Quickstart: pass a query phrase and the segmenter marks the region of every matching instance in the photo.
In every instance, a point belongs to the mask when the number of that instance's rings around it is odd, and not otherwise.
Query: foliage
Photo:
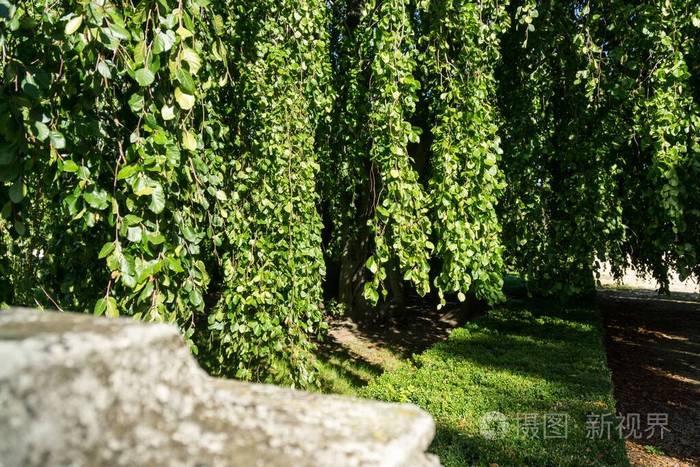
[[[421,296],[431,291],[431,280],[444,304],[444,294],[455,294],[462,302],[469,294],[493,303],[501,300],[502,250],[499,236],[500,226],[495,209],[504,181],[497,164],[500,152],[496,121],[494,67],[498,60],[499,33],[509,19],[497,2],[390,1],[336,2],[334,48],[338,58],[334,64],[338,104],[330,139],[339,156],[327,164],[342,163],[341,179],[323,181],[323,194],[332,210],[330,222],[331,245],[341,262],[354,253],[365,266],[369,277],[351,272],[351,279],[341,273],[340,282],[358,278],[364,283],[364,296],[372,303],[392,301],[401,304],[404,284],[409,283]],[[369,224],[369,235],[356,225]]]
[[[700,7],[694,2],[652,2],[631,10],[640,20],[625,27],[621,32],[626,48],[633,44],[641,48],[653,67],[645,71],[628,89],[634,98],[624,100],[626,116],[633,122],[627,142],[627,150],[638,157],[627,157],[631,180],[626,181],[625,207],[631,214],[624,219],[634,233],[639,232],[628,247],[633,258],[643,269],[649,270],[666,288],[668,269],[677,269],[683,277],[698,272],[700,204],[700,192],[691,180],[696,180],[700,172],[700,106],[697,68],[694,79],[689,70],[689,63],[697,63],[700,28]],[[616,65],[615,78],[634,76],[638,67],[632,66],[624,50],[616,51],[620,61]],[[624,85],[630,82],[622,79]]]
[[[231,368],[238,378],[284,380],[286,375],[299,374],[303,382],[311,379],[310,344],[308,336],[318,335],[322,329],[321,314],[321,279],[325,271],[321,249],[321,222],[316,206],[315,178],[319,168],[315,153],[315,138],[318,120],[330,106],[330,98],[326,92],[328,43],[325,30],[325,11],[321,0],[282,3],[253,1],[240,3],[237,24],[242,54],[234,59],[236,94],[240,100],[236,112],[235,145],[239,155],[233,164],[236,182],[233,194],[240,203],[226,218],[227,247],[223,257],[222,296],[209,318],[210,328],[215,331],[215,346],[221,346],[213,367],[218,374]]]
[[[589,414],[616,414],[610,374],[607,368],[598,313],[590,308],[555,305],[550,301],[529,301],[519,303],[512,301],[454,331],[446,341],[437,344],[416,358],[415,364],[407,360],[402,367],[371,380],[367,387],[358,391],[362,396],[389,401],[415,403],[429,412],[437,422],[437,434],[431,448],[445,466],[480,465],[627,465],[623,439],[593,439],[587,436],[586,421]],[[493,410],[504,414],[508,423],[502,438],[487,439],[480,432],[480,418]],[[545,414],[568,414],[568,435],[566,439],[545,439],[542,432]],[[518,430],[517,419],[534,413],[539,436]]]
[[[123,312],[152,320],[178,321],[184,325],[194,312],[203,310],[203,294],[209,282],[202,249],[209,249],[216,236],[203,240],[211,227],[209,211],[216,203],[224,176],[213,169],[218,158],[206,142],[219,137],[217,124],[206,120],[206,95],[211,85],[216,53],[202,60],[203,40],[212,13],[195,2],[183,8],[172,2],[146,2],[138,4],[76,3],[49,9],[42,4],[27,2],[10,11],[3,21],[3,71],[0,103],[3,118],[0,127],[3,150],[3,214],[12,227],[9,234],[15,238],[11,261],[17,261],[18,283],[26,282],[28,287],[14,287],[15,303],[45,302],[46,297],[69,308],[116,316]]]
[[[498,162],[502,153],[496,123],[494,67],[499,59],[499,37],[509,21],[503,6],[493,2],[469,3],[433,0],[423,2],[424,43],[423,64],[428,83],[426,92],[433,97],[431,104],[432,131],[430,188],[433,223],[437,236],[436,256],[442,260],[442,268],[434,280],[442,300],[445,292],[456,293],[462,302],[471,290],[477,298],[493,303],[500,301],[503,271],[500,225],[495,208],[505,186]]]
[[[689,0],[611,1],[323,0],[177,0],[68,0],[57,3],[0,1],[0,303],[34,305],[176,323],[211,373],[308,385],[313,379],[312,342],[323,335],[324,298],[335,299],[352,312],[401,307],[408,288],[424,295],[434,290],[443,303],[451,295],[499,303],[505,266],[518,270],[536,292],[575,296],[592,290],[598,261],[610,260],[617,275],[630,266],[652,274],[665,286],[669,269],[700,276],[700,192],[695,185],[700,173],[700,6]]]
[[[661,0],[649,2],[528,2],[520,6],[512,5],[513,26],[503,40],[504,59],[499,74],[507,188],[503,205],[504,239],[510,263],[529,280],[531,287],[545,293],[575,295],[592,290],[592,276],[602,260],[608,260],[619,277],[630,264],[643,272],[651,272],[665,290],[670,269],[677,269],[683,277],[697,272],[697,211],[699,190],[687,181],[697,175],[700,154],[697,140],[698,110],[697,77],[694,81],[686,63],[697,61],[698,7],[694,2]],[[525,44],[519,48],[525,27]]]
[[[591,27],[582,12],[576,13],[568,3],[545,2],[534,8],[511,12],[516,17],[523,15],[520,21],[514,21],[504,51],[504,61],[500,72],[501,102],[504,125],[504,164],[508,186],[504,202],[505,239],[509,257],[532,288],[551,294],[577,295],[592,290],[594,261],[611,256],[616,263],[621,255],[617,251],[625,234],[620,218],[620,203],[615,194],[615,180],[618,170],[610,156],[607,132],[613,131],[613,126],[596,126],[607,117],[599,99],[590,97],[588,83],[581,77],[595,65],[596,50],[591,43]],[[527,43],[522,45],[524,29]]]
[[[38,304],[110,315],[128,314],[148,320],[177,322],[196,353],[202,346],[207,350],[205,360],[213,370],[259,380],[262,369],[281,381],[308,382],[309,374],[299,362],[308,349],[308,336],[319,332],[320,226],[314,203],[314,123],[325,105],[321,91],[324,69],[324,9],[310,1],[306,9],[280,7],[279,2],[241,4],[231,12],[226,5],[203,1],[171,2],[163,0],[135,3],[72,2],[49,8],[35,1],[2,9],[3,71],[0,91],[2,166],[3,245],[9,251],[2,269],[10,271],[11,282],[3,287],[5,302]],[[213,313],[204,314],[206,297],[216,301],[219,287],[225,288]],[[230,47],[254,44],[248,54],[230,58]],[[224,277],[217,289],[210,287],[211,277]],[[287,363],[275,372],[269,369],[278,361]],[[287,25],[276,26],[279,16],[287,19]],[[267,50],[279,37],[287,40]],[[288,34],[293,20],[296,34]]]
[[[430,225],[427,215],[427,196],[418,181],[418,174],[412,166],[407,147],[409,141],[417,141],[418,135],[408,119],[414,110],[420,84],[413,76],[416,67],[410,5],[403,0],[391,0],[376,3],[368,2],[363,13],[365,22],[376,22],[376,26],[366,26],[362,32],[371,36],[363,41],[368,44],[369,65],[371,69],[370,84],[365,97],[371,104],[366,130],[371,143],[368,158],[376,168],[377,181],[382,191],[375,203],[371,224],[374,235],[375,250],[366,265],[375,278],[365,286],[365,293],[375,304],[379,298],[377,291],[386,277],[385,265],[394,258],[405,279],[411,281],[421,295],[429,291],[429,257],[433,246],[429,239]]]

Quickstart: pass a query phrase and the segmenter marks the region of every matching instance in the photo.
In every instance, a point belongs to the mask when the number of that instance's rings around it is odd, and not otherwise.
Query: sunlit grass
[[[547,302],[512,301],[498,308],[452,332],[449,339],[435,345],[412,361],[405,360],[399,368],[376,376],[370,371],[351,381],[346,374],[325,375],[341,393],[384,400],[415,403],[429,412],[436,420],[438,431],[431,449],[446,466],[485,465],[495,463],[501,465],[627,465],[623,442],[615,439],[589,439],[586,427],[587,415],[591,413],[615,413],[610,374],[606,364],[598,313],[591,307],[565,307]],[[544,439],[544,418],[552,414],[567,414],[566,439]],[[479,427],[483,415],[495,411],[502,413],[507,421],[501,435],[489,440]],[[520,432],[524,417],[535,417],[538,434]],[[362,371],[356,362],[335,362],[353,372]]]

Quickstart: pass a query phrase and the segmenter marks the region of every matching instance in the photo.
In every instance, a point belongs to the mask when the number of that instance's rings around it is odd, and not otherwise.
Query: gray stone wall
[[[435,432],[432,417],[412,405],[384,403],[308,393],[278,387],[211,378],[200,369],[174,327],[161,324],[147,324],[128,319],[107,319],[78,314],[13,309],[0,312],[0,466],[311,466],[439,466],[438,458],[425,453]]]

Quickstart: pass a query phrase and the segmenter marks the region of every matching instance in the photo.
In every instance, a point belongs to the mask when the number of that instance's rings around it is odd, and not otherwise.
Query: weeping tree
[[[510,8],[514,22],[502,41],[504,58],[499,73],[499,100],[504,122],[503,129],[507,187],[502,214],[508,261],[528,280],[533,290],[553,294],[574,295],[592,290],[599,261],[608,260],[618,278],[629,266],[658,280],[661,290],[667,290],[669,270],[677,270],[683,278],[697,273],[698,189],[688,181],[698,173],[698,101],[696,60],[700,8],[693,2],[650,1],[646,2],[544,2],[512,4]]]
[[[321,247],[321,221],[317,208],[316,178],[319,168],[316,134],[319,129],[319,122],[330,109],[328,45],[324,4],[322,0],[279,2],[241,1],[236,11],[235,23],[239,54],[231,59],[236,105],[231,114],[235,156],[231,172],[233,183],[226,197],[235,199],[225,221],[226,249],[222,252],[220,296],[208,318],[216,357],[213,367],[217,373],[229,374],[233,369],[236,377],[259,380],[266,378],[278,379],[297,374],[305,381],[312,372],[309,361],[310,337],[319,334],[322,324],[321,308],[324,265]]]
[[[592,290],[600,260],[609,261],[619,276],[629,267],[652,274],[665,288],[670,270],[697,277],[700,242],[700,135],[700,7],[690,0],[610,1],[324,0],[188,0],[21,2],[0,1],[0,302],[176,323],[210,373],[306,386],[314,381],[313,343],[324,335],[326,307],[336,300],[356,316],[380,316],[382,311],[401,313],[408,294],[433,294],[440,304],[474,298],[493,304],[503,299],[502,280],[507,268],[523,276],[532,292],[572,297]]]
[[[329,169],[321,186],[326,209],[330,263],[336,262],[339,300],[359,313],[378,303],[401,307],[408,287],[425,296],[433,287],[443,304],[448,293],[463,301],[470,295],[493,303],[501,299],[503,268],[500,223],[495,208],[505,183],[498,165],[501,153],[496,111],[494,70],[499,58],[499,38],[509,19],[497,2],[408,1],[346,2],[335,6],[333,41],[337,97],[328,167],[341,162],[340,176]]]
[[[508,261],[525,279],[531,289],[554,295],[575,295],[590,292],[594,287],[593,272],[597,260],[610,259],[615,265],[621,262],[620,246],[626,234],[621,221],[621,200],[616,196],[617,178],[620,172],[611,133],[616,132],[614,116],[610,114],[610,103],[599,93],[602,52],[596,40],[597,24],[591,19],[588,7],[576,2],[545,2],[510,5],[511,27],[503,41],[504,58],[499,71],[499,101],[503,118],[504,162],[507,183],[502,212]]]
[[[117,316],[126,313],[150,320],[178,321],[188,337],[192,335],[194,315],[204,309],[203,297],[210,282],[209,271],[220,236],[220,201],[224,192],[223,157],[217,148],[224,145],[225,125],[219,120],[211,98],[219,88],[225,53],[220,41],[215,41],[223,19],[197,3],[145,2],[136,4],[67,2],[48,8],[36,1],[15,5],[4,2],[2,8],[1,39],[3,66],[0,93],[1,120],[0,126],[3,232],[11,287],[4,289],[9,303],[36,304]]]
[[[677,270],[683,278],[693,274],[698,278],[700,195],[696,182],[700,168],[700,113],[698,61],[698,40],[700,29],[700,6],[691,1],[657,2],[640,5],[623,3],[617,7],[630,19],[619,27],[611,80],[618,89],[627,91],[627,96],[619,92],[615,95],[630,129],[624,142],[626,173],[621,196],[624,201],[625,223],[630,229],[630,239],[624,247],[637,268],[648,272],[667,290],[669,270]],[[633,47],[641,56],[630,56],[629,47]]]
[[[459,2],[445,0],[422,2],[421,17],[424,23],[422,64],[425,68],[424,100],[429,106],[429,118],[426,132],[430,134],[428,191],[430,198],[430,218],[435,231],[435,256],[440,262],[434,281],[442,302],[446,293],[456,294],[461,302],[468,294],[491,303],[500,302],[504,271],[501,238],[501,224],[496,213],[496,207],[505,186],[500,164],[502,151],[498,131],[499,116],[497,110],[494,71],[500,59],[500,37],[510,22],[505,9],[499,2]]]
[[[2,297],[5,302],[177,323],[193,349],[212,372],[251,379],[272,379],[303,384],[313,379],[308,357],[311,337],[322,331],[320,286],[323,270],[315,178],[319,168],[316,139],[318,123],[330,109],[327,19],[324,2],[158,2],[63,2],[47,8],[41,2],[2,3],[0,33],[3,63],[0,92],[0,163],[2,218]]]

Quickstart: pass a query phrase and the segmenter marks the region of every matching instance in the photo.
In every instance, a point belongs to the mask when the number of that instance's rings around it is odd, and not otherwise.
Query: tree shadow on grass
[[[615,411],[609,370],[606,365],[599,316],[590,302],[582,302],[574,306],[551,300],[511,299],[507,304],[497,307],[454,330],[448,339],[437,343],[415,359],[415,365],[383,376],[369,387],[369,393],[381,399],[414,402],[430,412],[437,421],[438,431],[433,448],[445,465],[493,464],[506,465],[624,465],[625,455],[622,440],[587,439],[586,426],[589,414],[607,414],[611,419]],[[477,417],[495,409],[513,420],[524,413],[542,417],[549,413],[564,414],[571,422],[571,438],[564,440],[530,440],[516,434],[499,440],[485,439],[480,433]]]
[[[323,363],[323,367],[335,373],[327,374],[321,378],[322,388],[333,392],[337,379],[343,379],[356,390],[366,385],[371,379],[395,368],[438,342],[447,338],[454,328],[462,326],[472,317],[482,314],[484,310],[483,305],[451,303],[439,310],[436,301],[411,295],[403,308],[387,315],[373,317],[360,321],[341,319],[330,322],[330,333],[323,342],[318,343],[319,348],[318,355]]]
[[[602,397],[609,389],[610,384],[609,375],[602,352],[595,350],[602,350],[600,323],[596,311],[587,307],[575,308],[559,305],[551,301],[526,300],[522,301],[511,301],[505,306],[493,309],[486,315],[456,331],[448,341],[438,343],[430,349],[431,355],[441,360],[454,360],[471,363],[476,366],[540,379],[568,386],[576,387],[577,391],[600,392]]]
[[[431,347],[431,352],[444,353],[444,358],[459,358],[480,365],[538,377],[570,381],[570,363],[559,372],[539,363],[551,361],[552,355],[558,355],[558,360],[563,362],[578,361],[577,372],[583,373],[600,361],[590,361],[581,355],[578,345],[590,345],[590,340],[599,338],[597,315],[589,308],[573,309],[563,306],[554,306],[552,300],[512,299],[506,304],[491,310],[479,303],[462,304],[453,302],[439,310],[436,303],[413,296],[402,311],[382,319],[357,322],[342,320],[331,324],[331,335],[322,345],[322,353],[326,358],[333,355],[349,360],[355,365],[367,365],[376,376],[389,368],[375,360],[371,354],[373,349],[386,349],[391,353],[420,365],[420,360],[414,357]],[[463,339],[451,339],[447,345],[442,344],[456,328],[462,328],[477,317],[480,336]],[[528,358],[535,355],[539,358]]]
[[[324,368],[335,373],[334,377],[321,378],[321,389],[327,392],[334,392],[334,381],[338,378],[347,382],[350,387],[354,389],[358,389],[367,385],[370,380],[382,374],[385,369],[381,366],[371,362],[344,346],[334,338],[330,336],[322,342],[318,343],[317,356],[323,363]]]
[[[407,300],[406,304],[399,310],[395,310],[386,316],[354,322],[346,319],[339,324],[350,328],[357,336],[375,345],[383,347],[404,358],[410,359],[416,354],[423,352],[437,342],[447,339],[454,328],[460,327],[472,319],[485,313],[487,308],[484,304],[476,302],[463,303],[449,302],[439,310],[437,302],[428,298],[422,298],[416,295],[411,295]]]
[[[468,362],[487,371],[527,377],[559,385],[570,393],[583,392],[595,397],[604,398],[609,392],[609,375],[600,354],[589,355],[585,350],[587,345],[560,341],[552,342],[531,339],[526,336],[521,336],[498,333],[490,333],[482,329],[479,333],[461,334],[452,337],[448,344],[439,344],[431,349],[431,360],[436,358],[446,362],[453,360],[463,363]]]
[[[509,431],[502,436],[491,437],[470,433],[462,429],[438,421],[436,435],[429,451],[439,456],[443,466],[450,467],[482,466],[495,464],[501,466],[577,466],[591,465],[602,466],[627,466],[621,443],[611,443],[606,440],[591,441],[587,440],[585,444],[571,445],[568,439],[545,439],[540,432],[535,438],[513,433],[514,427],[510,425]]]

